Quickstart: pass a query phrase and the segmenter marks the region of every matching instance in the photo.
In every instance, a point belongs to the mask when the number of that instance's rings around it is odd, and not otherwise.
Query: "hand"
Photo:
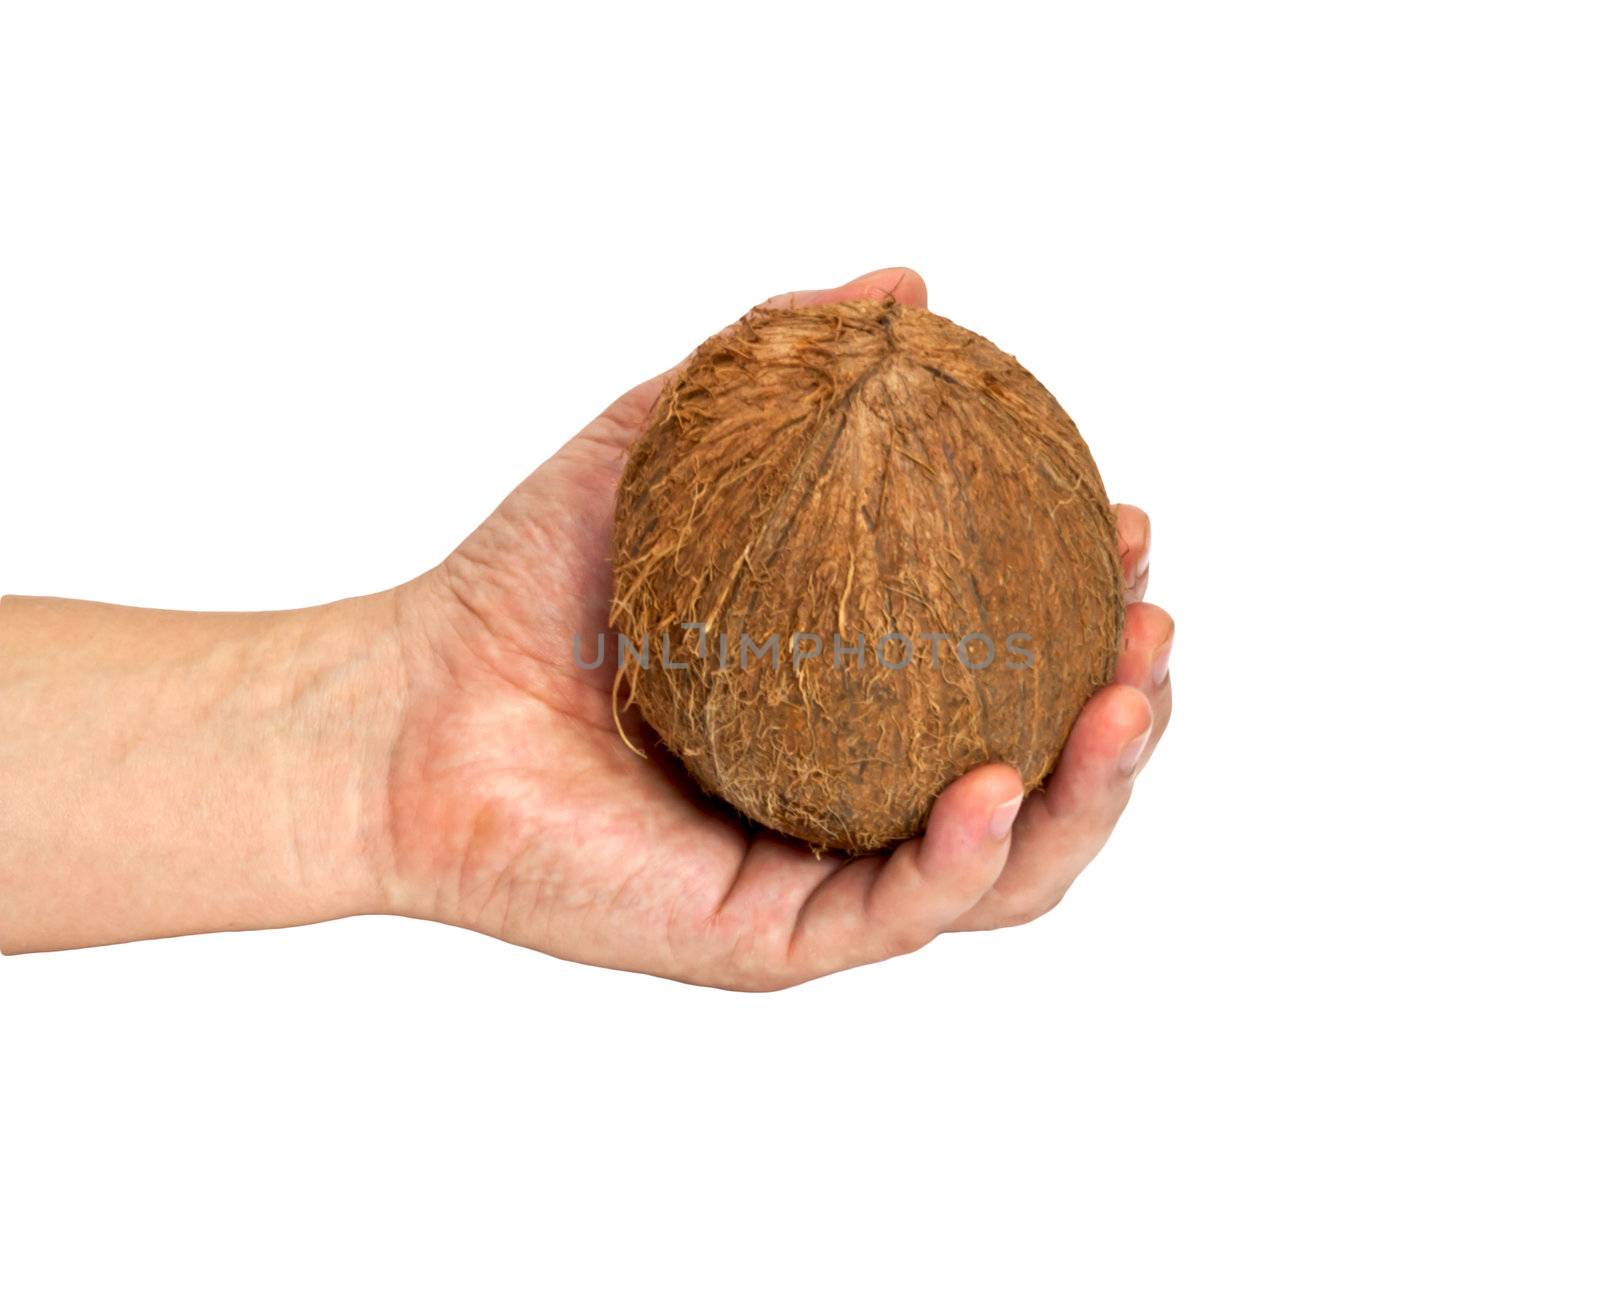
[[[913,950],[945,931],[987,929],[1030,921],[1051,908],[1106,841],[1170,716],[1172,618],[1142,601],[1149,568],[1149,519],[1135,507],[1118,508],[1118,529],[1129,602],[1125,643],[1113,684],[1096,695],[1079,717],[1051,781],[1024,801],[1018,773],[1002,764],[975,768],[939,796],[924,834],[883,857],[816,857],[807,847],[749,827],[697,791],[668,754],[641,759],[619,739],[612,708],[613,668],[579,669],[571,656],[574,632],[590,643],[608,627],[613,501],[625,458],[669,372],[622,396],[522,484],[440,567],[395,593],[405,686],[386,799],[394,861],[385,886],[394,910],[467,926],[565,958],[731,988],[768,990]],[[891,294],[908,305],[927,306],[925,285],[911,270],[884,270],[829,291],[793,293],[772,303],[800,305]],[[657,749],[630,715],[633,744]]]

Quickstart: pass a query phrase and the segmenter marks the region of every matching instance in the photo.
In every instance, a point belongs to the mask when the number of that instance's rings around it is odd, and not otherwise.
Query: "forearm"
[[[260,614],[188,614],[52,599],[8,597],[0,601],[0,950],[8,952],[82,946],[199,931],[284,926],[383,908],[387,840],[387,766],[400,704],[389,594],[300,611]]]

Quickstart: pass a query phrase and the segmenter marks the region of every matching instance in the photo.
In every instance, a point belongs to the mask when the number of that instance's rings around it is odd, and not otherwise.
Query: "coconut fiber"
[[[1123,627],[1122,581],[1113,517],[1096,467],[1072,420],[1032,375],[987,340],[935,314],[882,300],[755,311],[699,347],[663,390],[625,467],[616,509],[612,621],[620,663],[619,695],[634,705],[702,786],[758,823],[819,846],[860,854],[919,833],[938,793],[967,770],[995,760],[1015,766],[1030,790],[1050,772],[1085,701],[1112,677]]]

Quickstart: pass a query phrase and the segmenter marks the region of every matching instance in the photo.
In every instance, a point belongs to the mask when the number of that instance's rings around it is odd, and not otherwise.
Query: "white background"
[[[926,274],[934,307],[1017,354],[1075,414],[1112,492],[1155,516],[1154,599],[1177,616],[1176,720],[1112,843],[1057,911],[1027,929],[945,937],[917,956],[769,996],[738,996],[566,964],[459,930],[385,918],[18,958],[0,962],[0,1287],[331,1288],[1594,1289],[1597,1262],[1593,587],[1597,345],[1596,44],[1576,5],[1099,6],[1092,15],[1019,5],[571,6],[5,3],[0,25],[0,589],[195,609],[297,606],[393,585],[435,562],[587,417],[762,297],[903,263]]]

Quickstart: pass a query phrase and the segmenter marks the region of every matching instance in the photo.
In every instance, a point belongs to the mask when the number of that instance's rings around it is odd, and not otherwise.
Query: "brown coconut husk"
[[[882,300],[758,310],[700,346],[662,393],[627,464],[616,504],[613,627],[635,644],[650,640],[649,666],[625,652],[621,672],[626,695],[702,786],[757,822],[820,847],[866,853],[920,832],[936,795],[964,772],[991,761],[1013,764],[1030,790],[1049,773],[1084,702],[1111,679],[1123,630],[1122,580],[1113,515],[1094,463],[1073,422],[1038,380],[987,340],[933,313]],[[952,638],[986,632],[998,656],[986,669],[963,664]],[[898,670],[881,664],[874,644],[895,631],[911,639],[911,662]],[[1027,634],[1034,659],[1028,668],[1005,644],[1009,634]],[[753,650],[775,633],[784,654],[775,669]],[[974,666],[984,657],[981,640],[969,638],[965,659]],[[935,668],[931,634],[950,634]],[[793,662],[810,651],[809,632],[823,639],[817,656]],[[903,655],[893,638],[883,657],[892,663]],[[741,634],[754,645],[741,661]]]

